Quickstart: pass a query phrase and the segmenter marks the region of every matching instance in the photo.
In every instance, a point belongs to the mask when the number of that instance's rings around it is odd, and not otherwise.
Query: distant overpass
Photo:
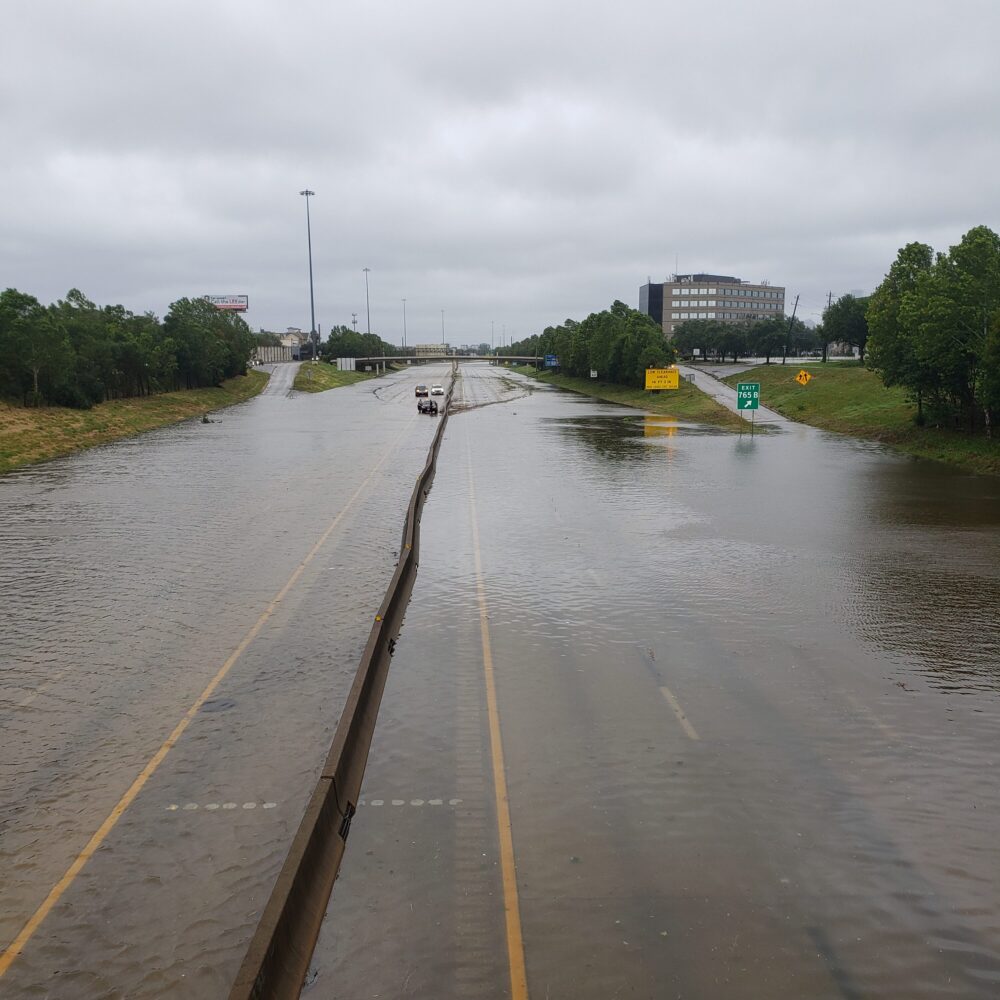
[[[545,357],[512,355],[455,355],[415,356],[411,355],[360,357],[354,359],[356,364],[391,363],[433,363],[450,362],[489,361],[536,363],[543,363]]]
[[[461,355],[415,356],[410,355],[396,356],[379,356],[353,358],[356,369],[363,370],[373,367],[377,370],[388,364],[414,365],[487,361],[501,364],[515,362],[534,365],[541,368],[544,364],[544,357],[512,355]]]

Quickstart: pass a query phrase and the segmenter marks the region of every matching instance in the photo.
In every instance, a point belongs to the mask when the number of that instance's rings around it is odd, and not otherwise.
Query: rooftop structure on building
[[[784,315],[785,287],[772,285],[767,279],[757,283],[748,282],[734,276],[703,273],[673,274],[668,280],[659,285],[649,284],[640,288],[640,310],[658,322],[667,336],[671,335],[680,323],[694,319],[711,320],[729,323],[739,323]]]

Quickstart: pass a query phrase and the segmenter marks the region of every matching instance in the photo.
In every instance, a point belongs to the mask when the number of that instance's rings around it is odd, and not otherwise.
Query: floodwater
[[[801,427],[742,438],[540,389],[523,398],[457,413],[449,423],[422,528],[421,573],[390,675],[358,815],[305,996],[962,998],[1000,995],[1000,793],[996,771],[1000,746],[1000,484]],[[523,950],[510,944],[495,786],[496,758],[486,695],[486,652],[495,679]],[[464,368],[463,382],[498,377],[489,370]],[[510,985],[522,960],[528,990]],[[465,387],[470,399],[490,399],[479,383]]]
[[[1000,794],[996,770],[1000,741],[1000,484],[797,426],[750,439],[541,388],[498,368],[464,365],[422,527],[420,575],[393,662],[358,813],[305,996],[507,997],[519,959],[506,918],[519,915],[527,990],[533,997],[994,997],[1000,990]],[[219,424],[187,424],[0,479],[0,586],[5,597],[0,818],[0,939],[12,941],[55,885],[64,890],[0,982],[0,996],[213,997],[225,994],[298,822],[396,557],[403,512],[436,423],[415,413],[412,384],[445,380],[443,365],[309,397],[279,391],[219,415]],[[77,875],[69,867],[218,673],[222,679]],[[506,780],[517,900],[506,885],[495,786]],[[486,663],[493,669],[502,760],[490,728]]]
[[[0,647],[0,899],[0,947],[6,949],[56,886],[65,890],[0,982],[0,997],[216,997],[228,990],[322,762],[370,628],[394,568],[405,509],[432,436],[435,421],[417,418],[408,373],[317,395],[291,394],[286,365],[263,397],[213,415],[216,423],[193,421],[0,478],[0,586],[4,607]],[[77,875],[63,878],[198,698],[221,672],[220,682]]]

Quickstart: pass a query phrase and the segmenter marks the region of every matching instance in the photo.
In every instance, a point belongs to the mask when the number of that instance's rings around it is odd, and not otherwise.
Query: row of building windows
[[[707,287],[676,287],[671,290],[673,295],[717,295],[771,299],[784,299],[783,292],[769,289],[756,289],[733,287],[723,287],[719,289]]]
[[[681,307],[687,308],[708,307],[715,307],[719,305],[732,308],[757,309],[775,310],[780,308],[781,304],[777,302],[754,301],[720,302],[716,299],[694,300],[672,299],[671,303],[674,308]]]
[[[749,318],[759,318],[750,314],[743,312],[673,312],[670,317],[674,320],[709,319],[736,320],[745,320]]]

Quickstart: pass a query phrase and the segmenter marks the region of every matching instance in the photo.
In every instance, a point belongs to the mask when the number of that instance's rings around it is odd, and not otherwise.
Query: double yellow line
[[[285,583],[161,745],[143,768],[93,835],[5,951],[0,956],[0,978],[4,975],[90,859],[101,846],[122,816],[179,740],[204,704],[212,695],[281,604],[330,536],[351,510],[376,474],[415,422],[416,417],[411,417],[402,432],[392,443]]]

